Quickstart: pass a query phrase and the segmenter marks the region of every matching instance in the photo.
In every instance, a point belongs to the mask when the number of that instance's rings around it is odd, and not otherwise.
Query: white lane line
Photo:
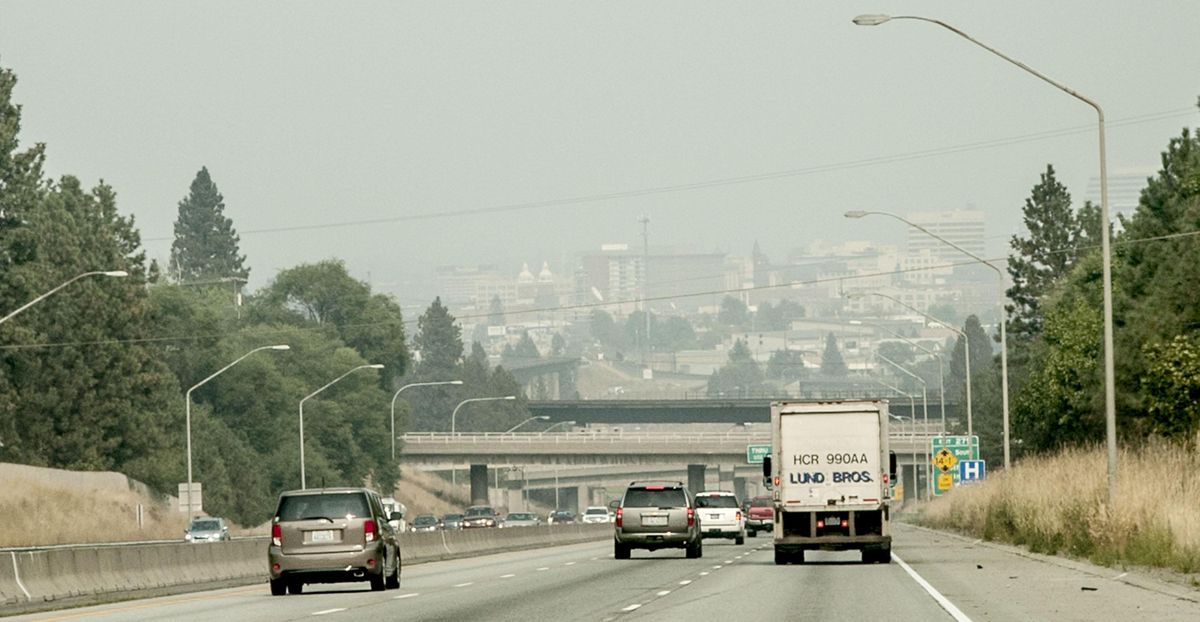
[[[515,574],[504,574],[506,575],[501,575],[499,578],[503,579],[512,578],[516,576]]]
[[[621,611],[626,612],[634,611],[642,606],[642,604],[632,604],[622,609]]]
[[[336,608],[315,612],[310,615],[317,616],[339,612],[347,610],[346,608]]]
[[[662,590],[658,592],[657,592],[656,596],[662,597],[667,595],[671,593],[671,591],[669,590]]]
[[[549,570],[549,567],[540,567],[535,570],[539,571],[545,571]]]
[[[720,565],[715,565],[711,567],[713,568],[711,569],[717,570],[722,568],[722,566]]]
[[[461,588],[473,585],[473,582],[465,582],[467,583],[462,583],[454,585],[453,587],[456,588]]]
[[[404,594],[396,596],[393,599],[397,600],[409,598],[418,596],[420,594],[418,593],[407,593],[409,594]]]
[[[572,561],[573,562],[568,562],[563,565],[567,566],[572,566],[576,564],[576,562]]]
[[[948,613],[957,622],[972,622],[971,619],[960,610],[899,557],[893,553],[891,558],[895,561]]]
[[[693,581],[691,580],[683,580],[679,582],[679,585],[684,586],[688,585]]]
[[[734,560],[725,560],[723,563],[727,565],[730,564],[734,563]]]
[[[589,561],[595,561],[599,559],[599,557],[593,557],[589,559],[591,560]]]
[[[1122,573],[1114,577],[1113,576],[1113,580],[1118,580],[1128,575],[1127,571]]]
[[[699,576],[708,576],[710,573],[708,571],[704,571],[699,573]]]

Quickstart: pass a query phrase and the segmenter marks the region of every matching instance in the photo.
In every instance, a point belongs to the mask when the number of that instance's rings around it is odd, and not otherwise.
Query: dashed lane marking
[[[415,597],[419,595],[419,593],[407,593],[409,594],[404,594],[393,597],[393,599],[397,600]]]
[[[657,592],[656,596],[662,597],[667,595],[671,593],[671,591],[669,590],[662,590],[658,592]]]
[[[508,578],[512,578],[516,576],[515,574],[504,574],[506,575],[502,575],[498,578],[504,579]]]
[[[710,573],[707,571],[703,571],[699,573],[699,576],[708,576]]]
[[[633,611],[641,607],[643,605],[641,604],[632,604],[622,609],[623,612],[628,612]]]
[[[454,585],[453,587],[456,588],[461,588],[473,585],[473,582],[465,582],[467,583],[462,583]]]
[[[344,611],[347,609],[345,608],[334,608],[311,613],[313,614],[310,615],[317,616]]]
[[[549,567],[540,567],[535,570],[539,571],[545,571],[549,570]]]
[[[688,585],[693,581],[691,580],[683,580],[679,582],[679,585],[684,586]]]
[[[576,564],[576,562],[572,561],[573,562],[568,562],[563,565],[567,566],[572,566]]]

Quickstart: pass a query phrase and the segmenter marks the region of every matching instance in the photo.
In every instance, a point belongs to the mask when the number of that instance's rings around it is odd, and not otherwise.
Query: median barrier
[[[178,542],[133,543],[125,545],[80,545],[0,551],[0,615],[74,604],[85,604],[198,590],[223,586],[265,583],[268,575],[266,556],[268,545],[265,538],[249,538],[225,542],[197,544]],[[414,564],[494,553],[599,540],[611,533],[607,525],[563,525],[400,534],[403,564]]]

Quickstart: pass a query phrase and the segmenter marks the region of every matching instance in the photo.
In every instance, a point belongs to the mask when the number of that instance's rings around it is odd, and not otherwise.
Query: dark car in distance
[[[467,509],[461,522],[463,529],[484,528],[492,528],[500,526],[502,521],[499,515],[493,507],[480,505],[482,506],[472,506]]]

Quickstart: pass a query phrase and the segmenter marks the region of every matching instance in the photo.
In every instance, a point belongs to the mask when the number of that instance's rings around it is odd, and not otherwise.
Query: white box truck
[[[806,550],[861,550],[863,563],[891,563],[890,483],[895,477],[895,458],[888,448],[888,414],[886,401],[798,401],[776,402],[771,406],[772,450],[763,465],[765,484],[773,491],[775,564],[803,563]]]

